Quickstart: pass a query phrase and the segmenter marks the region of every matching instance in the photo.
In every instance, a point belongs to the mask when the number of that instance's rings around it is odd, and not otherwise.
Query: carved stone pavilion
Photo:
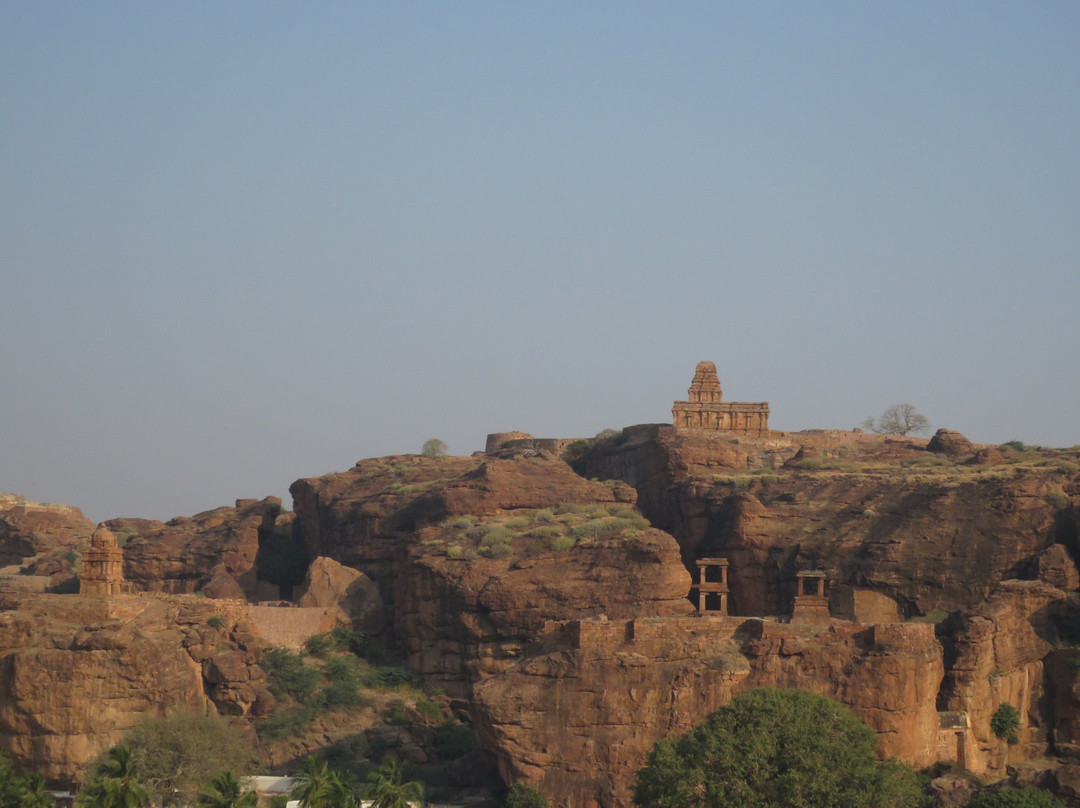
[[[95,597],[107,597],[125,594],[128,588],[123,575],[123,554],[114,534],[102,523],[96,528],[89,545],[82,558],[80,574],[80,594]]]
[[[678,428],[696,428],[720,431],[728,431],[738,434],[756,437],[767,437],[769,432],[768,421],[769,407],[767,402],[752,403],[722,402],[722,392],[715,365],[710,360],[697,363],[695,374],[688,392],[688,401],[675,401],[672,410],[674,426]]]

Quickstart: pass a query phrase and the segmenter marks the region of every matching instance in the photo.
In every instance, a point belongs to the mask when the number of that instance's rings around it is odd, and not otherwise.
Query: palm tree
[[[255,808],[258,798],[256,792],[252,790],[244,791],[240,783],[231,771],[226,770],[211,779],[197,799],[197,803],[200,808]]]
[[[39,773],[30,773],[21,778],[20,794],[18,808],[52,808],[55,803],[54,795],[46,787],[46,779]]]
[[[301,808],[335,808],[345,800],[347,791],[339,775],[328,767],[327,763],[318,761],[314,756],[309,755],[299,776],[300,781],[293,789],[291,795],[293,799],[299,800]]]
[[[415,781],[403,783],[403,768],[397,758],[389,757],[377,769],[368,775],[369,785],[366,796],[373,801],[372,808],[409,808],[413,805],[425,805],[423,784]]]
[[[105,758],[95,765],[91,784],[78,797],[79,803],[86,808],[142,808],[148,804],[149,798],[147,791],[135,777],[131,750],[121,745],[110,748]]]

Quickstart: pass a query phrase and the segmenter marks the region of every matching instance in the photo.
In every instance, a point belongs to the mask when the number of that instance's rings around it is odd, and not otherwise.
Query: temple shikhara
[[[672,410],[674,426],[678,428],[697,428],[721,431],[729,431],[747,436],[766,437],[769,432],[768,421],[769,407],[767,402],[750,403],[722,402],[722,392],[715,365],[709,361],[698,362],[688,394],[688,401],[675,401]]]
[[[123,574],[123,553],[114,535],[104,524],[98,526],[82,559],[80,579],[80,593],[92,597],[109,597],[128,593],[130,588],[125,582]]]

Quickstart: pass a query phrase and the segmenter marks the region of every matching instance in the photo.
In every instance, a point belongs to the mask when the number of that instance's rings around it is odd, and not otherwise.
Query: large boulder
[[[937,431],[927,445],[927,450],[931,452],[954,456],[971,454],[974,450],[974,444],[958,431],[942,428]]]
[[[331,558],[320,556],[312,562],[303,583],[299,603],[303,607],[315,607],[335,610],[337,622],[341,625],[368,633],[380,633],[385,626],[385,610],[376,584],[364,573],[341,564]]]

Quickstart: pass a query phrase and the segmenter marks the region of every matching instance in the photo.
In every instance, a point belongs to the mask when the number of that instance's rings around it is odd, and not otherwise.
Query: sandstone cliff
[[[241,598],[253,601],[278,599],[279,587],[259,578],[256,562],[261,543],[274,533],[283,517],[280,498],[268,497],[262,500],[238,500],[235,507],[222,507],[190,517],[180,517],[165,523],[151,520],[124,518],[110,520],[106,523],[122,544],[125,559],[124,574],[137,590],[176,593],[192,593],[202,590],[210,597]]]
[[[75,595],[29,595],[0,615],[0,750],[22,768],[37,771],[54,780],[71,783],[81,765],[112,744],[145,717],[174,710],[215,711],[237,715],[259,714],[273,704],[256,661],[259,647],[246,626],[222,610],[221,603],[193,598],[172,601],[149,597],[86,598]]]
[[[725,433],[646,426],[624,429],[620,440],[599,445],[589,456],[583,470],[590,476],[620,479],[636,487],[642,511],[654,525],[677,536],[686,562],[702,556],[725,555],[731,559],[732,610],[743,615],[784,614],[791,610],[794,574],[799,568],[824,570],[832,582],[871,589],[894,598],[907,616],[972,607],[983,601],[1000,580],[1024,576],[1026,563],[1055,542],[1077,549],[1075,506],[1080,490],[1075,451],[987,465],[969,463],[973,456],[944,456],[926,451],[926,440],[839,432],[775,433],[770,439],[732,438]]]
[[[580,806],[629,806],[633,779],[656,740],[686,730],[741,691],[760,686],[806,688],[848,704],[880,733],[882,752],[924,765],[934,760],[938,718],[934,701],[943,671],[942,652],[930,625],[867,627],[848,623],[817,627],[785,625],[755,619],[696,617],[601,621],[585,620],[562,625],[547,638],[548,648],[481,682],[476,689],[476,715],[483,737],[497,753],[504,779],[533,782],[560,804]]]
[[[547,453],[526,459],[401,457],[362,462],[345,474],[299,481],[293,486],[297,531],[312,554],[331,555],[371,576],[379,584],[387,609],[394,614],[394,635],[413,666],[432,684],[464,696],[479,676],[503,668],[521,656],[527,643],[539,634],[546,621],[603,614],[618,615],[685,614],[692,608],[685,598],[690,582],[673,538],[623,514],[633,512],[634,491],[625,485],[605,485],[581,479],[562,461]],[[574,539],[573,529],[589,522],[604,523],[605,537]]]

